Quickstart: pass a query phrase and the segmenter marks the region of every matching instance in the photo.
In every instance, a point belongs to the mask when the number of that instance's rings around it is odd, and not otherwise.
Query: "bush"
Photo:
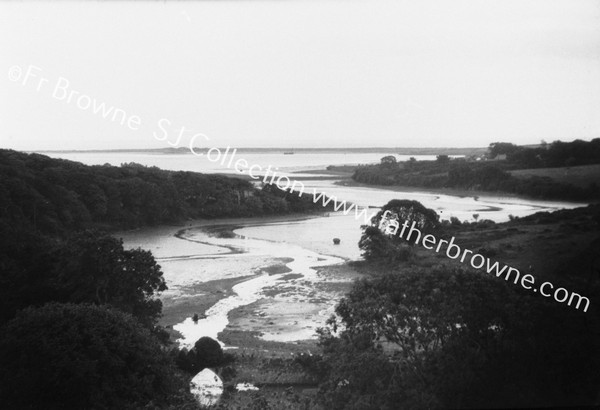
[[[598,315],[587,316],[549,300],[525,293],[501,280],[475,271],[438,266],[427,269],[415,268],[389,272],[375,278],[358,280],[336,308],[336,314],[319,333],[325,371],[318,398],[325,408],[345,409],[382,408],[487,408],[491,403],[500,408],[527,408],[555,406],[583,407],[597,403],[600,375],[597,371],[600,361]]]
[[[414,235],[408,240],[399,236],[401,232],[400,226],[406,221],[410,227],[414,221],[416,227],[424,234],[432,232],[440,227],[439,217],[434,210],[427,208],[418,201],[408,200],[390,200],[371,220],[371,224],[362,226],[363,233],[359,242],[359,247],[363,252],[363,256],[366,260],[381,259],[386,259],[392,262],[397,261],[407,261],[413,253],[405,245],[414,245],[416,236]]]
[[[223,351],[219,342],[209,337],[201,337],[195,344],[193,351],[195,352],[197,365],[202,368],[219,366],[223,361]]]
[[[151,334],[129,315],[105,306],[65,304],[52,303],[39,308],[27,308],[4,326],[0,335],[0,385],[0,398],[3,408],[77,409],[140,408],[150,402],[162,402],[177,391],[177,378],[166,354]]]
[[[184,349],[180,350],[175,353],[175,361],[178,367],[183,370],[192,374],[196,374],[205,368],[211,368],[224,366],[234,362],[234,355],[224,353],[219,342],[209,337],[201,337],[195,344],[191,350]]]

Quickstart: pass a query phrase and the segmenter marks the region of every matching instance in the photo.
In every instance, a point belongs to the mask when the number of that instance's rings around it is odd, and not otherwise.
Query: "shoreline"
[[[294,262],[294,258],[288,257],[278,257],[268,261],[245,275],[231,278],[215,279],[183,286],[166,283],[173,292],[167,291],[158,296],[163,304],[163,310],[159,323],[169,333],[171,341],[176,343],[183,335],[173,328],[197,314],[200,319],[204,319],[207,311],[224,299],[235,296],[234,286],[259,277],[263,275],[281,275],[281,281],[290,282],[298,278],[286,264]],[[158,236],[173,240],[184,239],[185,231],[199,229],[211,236],[218,237],[223,234],[227,235],[234,230],[248,226],[260,226],[283,222],[291,222],[307,220],[322,217],[321,213],[302,214],[297,213],[285,215],[238,218],[223,218],[207,220],[190,220],[177,224],[143,228],[112,233],[115,237],[123,239],[123,236]],[[203,241],[193,241],[199,244],[227,248],[228,252],[206,254],[206,261],[226,255],[232,255],[244,253],[241,249],[224,245],[218,245]],[[170,261],[178,258],[169,255],[160,257],[155,256],[159,262],[163,260]],[[259,301],[263,301],[269,297],[268,293],[261,296]]]
[[[251,304],[238,307],[232,310],[228,314],[229,323],[219,335],[219,339],[230,345],[235,346],[240,350],[251,350],[258,349],[268,351],[272,348],[278,352],[283,350],[289,352],[296,351],[300,346],[305,349],[317,346],[318,339],[314,337],[316,332],[312,334],[313,337],[287,341],[270,338],[262,338],[267,333],[272,335],[282,331],[288,331],[293,328],[301,329],[310,324],[305,317],[310,312],[315,314],[323,309],[327,304],[327,300],[317,297],[309,302],[310,309],[301,312],[293,310],[284,315],[273,315],[273,311],[268,309],[278,302],[276,296],[285,293],[286,289],[267,289],[264,296]],[[351,289],[355,280],[359,278],[365,277],[365,272],[351,265],[347,261],[341,264],[323,266],[316,268],[319,276],[324,280],[320,282],[315,282],[315,289],[324,290],[342,297]],[[322,325],[325,326],[325,316]]]
[[[232,331],[239,336],[233,339],[244,341],[232,345],[238,348],[249,348],[273,343],[281,347],[286,345],[295,346],[302,342],[312,345],[315,341],[315,329],[324,325],[323,313],[331,308],[331,299],[336,300],[347,292],[356,276],[346,264],[320,266],[315,260],[316,266],[311,268],[316,270],[320,278],[315,281],[294,270],[288,265],[297,261],[294,257],[281,257],[271,260],[262,266],[253,270],[253,274],[240,277],[214,280],[177,288],[177,294],[160,298],[164,302],[163,315],[159,323],[168,329],[171,339],[174,343],[183,336],[173,327],[190,319],[196,314],[202,319],[206,319],[205,313],[224,299],[237,296],[234,286],[267,275],[277,275],[277,286],[270,285],[260,291],[258,299],[248,305],[238,306],[227,313],[228,322],[225,328],[216,337],[228,345],[232,344],[230,337]],[[219,237],[221,233],[245,226],[267,225],[283,218],[247,218],[243,220],[213,221],[209,224],[203,223],[202,227],[207,228],[211,236]],[[291,334],[288,340],[270,340],[260,337],[265,333],[275,332],[279,335],[281,331]],[[313,289],[307,296],[305,301],[297,300],[296,292],[308,285]],[[180,238],[184,230],[171,227],[170,234]],[[192,224],[185,230],[198,228],[198,224]],[[324,291],[329,296],[317,296]],[[303,216],[294,220],[305,220]],[[291,219],[282,219],[287,223]],[[239,251],[233,253],[244,253]]]
[[[591,204],[600,203],[600,200],[591,200],[584,202],[568,199],[554,199],[542,198],[500,191],[492,191],[472,190],[461,188],[449,188],[445,187],[433,188],[398,185],[384,185],[370,184],[358,182],[352,179],[352,172],[323,169],[311,169],[313,170],[295,171],[290,174],[296,180],[300,182],[307,181],[330,181],[335,185],[349,187],[366,188],[370,188],[395,192],[414,193],[439,194],[464,198],[471,198],[478,199],[479,197],[519,199],[533,201],[563,203],[573,204],[584,206]],[[222,175],[252,181],[251,177],[243,175],[221,174]],[[314,176],[307,176],[307,174],[314,174]]]
[[[285,264],[294,260],[290,258],[277,258],[275,262],[258,268],[253,274],[230,278],[211,280],[188,286],[179,287],[179,290],[186,294],[186,298],[162,293],[156,297],[163,303],[162,314],[158,322],[169,333],[171,341],[174,342],[182,336],[172,327],[197,313],[200,317],[205,316],[205,312],[221,300],[234,295],[233,287],[240,283],[250,280],[266,273],[270,275],[292,272]],[[177,223],[110,232],[112,236],[122,240],[124,236],[145,232],[151,236],[163,236],[173,238],[179,238],[186,230],[199,228],[210,229],[211,233],[217,235],[240,227],[292,221],[301,221],[321,217],[321,213],[293,213],[295,214],[268,216],[233,218],[203,219],[188,220]],[[154,255],[155,259],[160,262],[164,258]],[[230,249],[230,253],[241,253]],[[211,255],[207,255],[207,259],[211,259]],[[212,257],[219,257],[215,253]]]
[[[233,287],[238,284],[255,278],[266,273],[270,275],[292,272],[285,264],[293,260],[292,258],[282,258],[277,263],[271,264],[261,267],[253,274],[232,278],[212,280],[192,286],[179,288],[182,290],[194,290],[183,300],[179,300],[174,297],[162,297],[160,301],[171,300],[172,304],[167,309],[163,309],[163,315],[158,323],[164,326],[171,326],[180,323],[196,314],[201,317],[205,315],[206,311],[222,299],[232,296],[234,294]]]
[[[224,227],[234,226],[238,225],[270,223],[293,221],[300,221],[317,218],[324,216],[328,212],[303,213],[293,213],[282,215],[254,216],[255,217],[237,217],[206,219],[193,219],[165,224],[150,226],[139,227],[126,230],[120,229],[110,232],[110,235],[118,237],[118,235],[129,234],[143,231],[152,232],[161,232],[165,233],[172,232],[171,236],[175,236],[181,232],[189,229],[198,228],[205,228],[222,225]]]
[[[471,190],[455,188],[433,188],[406,186],[390,185],[379,185],[362,183],[351,180],[340,180],[333,183],[340,186],[351,187],[370,188],[390,191],[395,192],[411,193],[412,192],[417,193],[436,194],[452,196],[463,198],[473,198],[477,201],[480,197],[491,198],[502,198],[519,199],[529,201],[564,203],[579,205],[584,207],[590,204],[598,203],[598,201],[591,201],[585,202],[563,199],[543,199],[535,197],[531,197],[504,192],[496,191],[495,192],[489,191]]]

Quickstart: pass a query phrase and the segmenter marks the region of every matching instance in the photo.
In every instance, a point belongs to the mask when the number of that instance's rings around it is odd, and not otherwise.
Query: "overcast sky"
[[[257,147],[484,146],[497,140],[517,143],[600,138],[600,2],[571,0],[465,1],[322,1],[242,1],[152,2],[0,2],[0,147],[26,150],[166,147],[175,142],[182,125],[186,130],[179,145],[188,144],[193,133],[206,134],[206,146]],[[103,119],[101,104],[111,112]],[[73,90],[70,103],[65,96]]]

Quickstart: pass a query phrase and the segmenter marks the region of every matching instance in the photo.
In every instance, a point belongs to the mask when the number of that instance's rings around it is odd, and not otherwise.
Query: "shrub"
[[[196,374],[205,368],[211,368],[224,366],[234,362],[234,356],[230,354],[224,353],[219,342],[209,337],[201,337],[195,344],[192,350],[182,349],[173,353],[175,357],[175,361],[178,367],[183,370],[192,374]]]
[[[164,401],[177,390],[176,376],[167,355],[150,333],[129,315],[105,306],[50,303],[39,308],[27,308],[6,324],[0,333],[0,385],[0,398],[3,408],[83,409],[128,408],[139,408],[152,401],[157,402]]]

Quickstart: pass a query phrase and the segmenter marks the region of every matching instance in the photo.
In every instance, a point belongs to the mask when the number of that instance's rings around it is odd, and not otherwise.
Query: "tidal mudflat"
[[[295,341],[315,338],[315,329],[321,325],[332,312],[336,302],[349,287],[353,278],[347,275],[334,277],[319,273],[322,267],[343,263],[346,259],[337,255],[322,253],[288,242],[253,238],[242,234],[245,224],[249,227],[258,225],[286,232],[287,225],[310,224],[302,229],[313,230],[315,237],[322,237],[326,232],[316,230],[309,219],[284,222],[277,218],[268,220],[220,220],[209,224],[192,224],[185,227],[171,227],[120,234],[127,247],[142,247],[155,253],[164,273],[169,289],[161,296],[164,306],[162,324],[179,332],[178,343],[189,347],[203,335],[219,339],[219,333],[228,327],[256,332],[265,340],[280,341]],[[200,315],[197,323],[192,320],[193,314]]]
[[[173,330],[173,336],[181,345],[189,347],[202,336],[214,337],[227,347],[238,347],[241,334],[268,342],[297,342],[316,338],[316,329],[322,326],[358,274],[351,269],[335,269],[347,261],[361,259],[357,244],[360,238],[362,220],[338,212],[320,215],[266,218],[229,219],[206,221],[191,221],[183,225],[152,228],[118,234],[129,248],[141,247],[152,251],[162,268],[169,289],[161,295],[164,308],[161,324]],[[479,212],[482,219],[506,220],[511,213],[523,215],[542,210],[559,208],[566,204],[505,198],[459,197],[426,193],[406,193],[362,187],[342,187],[319,181],[312,184],[325,191],[330,191],[363,206],[370,206],[373,212],[383,203],[392,197],[413,196],[433,207],[444,217],[460,208],[460,216],[466,217]],[[334,236],[342,241],[338,246],[333,243]],[[197,313],[198,321],[191,319]]]

